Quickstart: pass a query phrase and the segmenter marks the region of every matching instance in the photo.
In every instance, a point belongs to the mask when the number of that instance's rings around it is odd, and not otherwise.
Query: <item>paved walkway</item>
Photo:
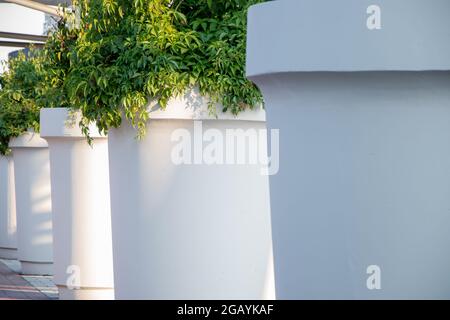
[[[49,277],[20,276],[17,272],[17,261],[7,260],[0,260],[0,300],[42,300],[57,299],[57,292]]]

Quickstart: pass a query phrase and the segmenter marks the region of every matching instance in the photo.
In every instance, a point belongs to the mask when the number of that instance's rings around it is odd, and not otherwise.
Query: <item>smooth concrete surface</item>
[[[17,248],[0,248],[0,257],[1,259],[14,260],[18,258],[18,255]]]
[[[52,267],[53,257],[51,199],[50,171],[49,156],[46,142],[36,133],[29,132],[9,142],[13,152],[15,186],[18,242],[18,257],[22,267],[22,273],[30,275],[48,275],[52,274]]]
[[[79,115],[63,108],[41,109],[41,137],[46,140],[49,146],[52,192],[53,227],[54,267],[54,283],[64,289],[68,284],[81,289],[75,290],[67,289],[66,293],[60,297],[64,299],[114,299],[113,288],[114,288],[113,271],[109,182],[108,155],[108,144],[107,137],[102,137],[92,130],[93,146],[89,146],[78,125]]]
[[[0,258],[7,259],[17,259],[17,227],[16,216],[15,199],[14,176],[14,166],[12,156],[0,156]]]
[[[441,0],[358,1],[284,0],[254,6],[249,12],[247,74],[262,90],[266,103],[268,128],[280,130],[280,172],[270,177],[272,219],[277,299],[450,299],[450,257],[447,253],[450,246],[450,124],[450,21],[446,16],[450,8],[450,2]],[[369,6],[376,4],[381,11],[381,29],[368,29],[367,24]]]
[[[194,120],[153,119],[148,122],[147,134],[143,140],[135,140],[136,132],[125,120],[119,129],[109,131],[109,147],[115,286],[116,299],[274,299],[273,271],[268,177],[261,174],[259,165],[175,164],[171,156],[176,143],[171,140],[173,133],[180,129],[194,137]],[[203,130],[214,129],[216,133],[225,134],[226,129],[265,129],[265,121],[241,121],[236,117],[235,120],[202,120]],[[173,114],[183,114],[186,106]],[[202,103],[199,108],[207,108]],[[174,111],[173,106],[168,109]]]
[[[393,299],[450,298],[450,256],[446,254],[450,245],[450,144],[450,76],[450,72],[403,73],[382,72],[338,74],[332,73],[313,74],[299,73],[274,76],[258,82],[265,95],[270,128],[280,129],[280,172],[270,177],[272,217],[277,293],[279,299],[377,299]],[[369,290],[365,284],[368,278],[367,269],[371,264],[381,268],[381,290]]]
[[[247,65],[248,76],[301,71],[305,72],[330,71],[362,71],[385,70],[395,71],[408,70],[420,71],[425,70],[450,70],[450,20],[447,15],[450,10],[450,1],[446,0],[342,0],[338,1],[326,0],[277,0],[256,5],[250,8],[248,18]],[[379,17],[380,29],[372,29],[372,19]],[[375,4],[378,8],[378,13],[372,9]]]

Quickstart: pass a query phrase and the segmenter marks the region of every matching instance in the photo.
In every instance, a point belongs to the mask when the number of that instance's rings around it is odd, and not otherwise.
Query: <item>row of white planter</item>
[[[95,137],[95,146],[91,149],[79,131],[66,125],[67,109],[43,110],[41,117],[41,135],[29,132],[11,141],[10,145],[14,157],[2,158],[2,172],[9,173],[2,182],[2,198],[7,197],[9,205],[1,208],[1,223],[9,226],[8,230],[2,230],[2,241],[0,245],[9,249],[1,253],[0,257],[7,258],[17,257],[21,263],[22,274],[41,275],[54,274],[54,282],[58,286],[61,299],[110,299],[114,297],[113,286],[111,232],[109,195],[107,142],[106,138]],[[7,254],[12,252],[16,246],[18,250],[17,255]]]
[[[224,115],[214,118],[209,115],[206,102],[197,95],[197,103],[192,103],[192,97],[175,98],[165,112],[154,112],[148,124],[148,134],[141,142],[135,139],[136,131],[125,123],[118,129],[111,130],[108,138],[98,135],[93,127],[94,147],[90,147],[76,125],[77,121],[66,109],[42,109],[41,114],[41,136],[30,132],[10,142],[14,158],[2,158],[2,168],[7,164],[8,184],[1,194],[10,198],[8,207],[2,208],[0,218],[11,226],[9,230],[2,230],[1,246],[14,249],[14,191],[12,187],[14,180],[17,216],[18,256],[25,274],[50,274],[53,268],[55,281],[62,299],[112,299],[168,299],[251,299],[274,298],[274,293],[268,177],[261,174],[259,164],[239,165],[206,164],[182,165],[172,162],[172,133],[180,128],[194,135],[194,120],[201,120],[204,127],[216,129],[225,135],[227,128],[240,129],[265,129],[264,110],[249,111],[236,118]]]
[[[352,1],[283,0],[260,4],[250,9],[248,29],[247,74],[260,88],[265,96],[269,128],[280,130],[281,161],[279,173],[271,177],[271,202],[277,299],[362,299],[449,298],[450,196],[450,44],[449,39],[450,21],[444,14],[450,10],[449,0],[378,0],[376,5],[370,0]],[[272,255],[267,178],[260,175],[259,166],[233,166],[213,165],[177,166],[170,160],[170,135],[176,127],[192,133],[193,119],[202,119],[206,125],[222,132],[230,125],[236,128],[264,128],[261,117],[242,115],[240,120],[212,120],[203,114],[187,112],[185,100],[152,118],[147,138],[140,142],[133,139],[135,132],[125,125],[111,132],[108,140],[109,153],[114,277],[116,298],[250,298],[273,297]],[[37,181],[48,172],[43,153],[36,152],[33,162],[42,167],[22,175],[22,187],[18,187],[17,166],[25,166],[25,151],[15,147],[16,194],[25,190],[36,199],[34,207],[25,200],[17,206],[19,228],[24,206],[47,215],[48,190],[36,188],[30,177]],[[70,148],[58,159],[51,155],[53,178],[70,181],[83,174],[73,168],[79,161]],[[66,242],[60,240],[68,235],[55,232],[54,243],[61,241],[70,253],[77,251],[83,226]],[[53,207],[53,216],[65,216],[72,198]],[[11,227],[1,228],[7,248],[12,247]],[[62,182],[51,182],[61,188],[59,201],[72,194]],[[11,176],[12,165],[4,159],[1,176]],[[47,139],[52,150],[62,138]],[[70,263],[79,264],[71,255],[64,263],[62,270]],[[75,228],[73,217],[67,224],[67,233]],[[85,189],[91,182],[88,174],[81,184]],[[55,231],[65,224],[54,218]],[[13,215],[6,215],[9,227],[14,225]],[[66,169],[54,169],[59,160],[61,166],[71,164]],[[84,216],[74,210],[70,217]],[[375,29],[371,23],[382,18]],[[85,243],[85,251],[93,247]],[[109,226],[105,220],[100,227]]]

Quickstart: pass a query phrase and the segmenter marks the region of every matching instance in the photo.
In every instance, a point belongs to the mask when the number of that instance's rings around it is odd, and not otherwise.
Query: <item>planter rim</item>
[[[285,0],[267,2],[251,6],[248,15],[247,64],[246,73],[249,78],[271,74],[293,72],[340,72],[365,71],[450,71],[450,19],[444,14],[450,11],[450,2],[446,0],[434,0],[432,4],[425,0],[379,0],[374,2],[370,0],[346,0],[340,1],[318,0]],[[368,19],[373,15],[373,5],[377,5],[380,10],[380,29],[369,27]]]
[[[247,109],[234,116],[231,112],[224,113],[220,104],[215,104],[215,113],[212,114],[208,108],[208,104],[209,98],[202,96],[197,88],[187,90],[186,94],[170,99],[165,109],[163,109],[155,102],[151,102],[148,107],[150,115],[150,120],[224,120],[247,121],[253,121],[266,122],[266,113],[262,105],[258,106],[253,109]]]
[[[68,108],[43,108],[40,112],[41,137],[45,139],[48,138],[85,138],[78,124],[81,118],[81,111],[75,111],[72,114]],[[107,137],[99,134],[97,127],[93,124],[89,126],[90,132],[90,136],[93,138],[102,138],[106,139]]]
[[[28,131],[20,136],[12,139],[9,143],[9,147],[12,148],[47,148],[48,146],[47,142],[43,139],[41,138],[39,134],[32,131]]]

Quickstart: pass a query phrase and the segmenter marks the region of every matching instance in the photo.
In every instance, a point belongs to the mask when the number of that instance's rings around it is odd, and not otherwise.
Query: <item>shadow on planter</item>
[[[192,103],[191,96],[172,100],[165,111],[151,113],[146,136],[142,141],[135,140],[136,132],[125,120],[120,128],[111,130],[109,134],[109,146],[115,285],[116,299],[261,299],[274,297],[271,233],[270,229],[268,177],[261,175],[259,164],[234,165],[197,163],[177,163],[173,158],[175,147],[180,136],[202,139],[196,130],[200,125],[204,131],[212,128],[216,134],[226,136],[226,129],[246,129],[265,130],[264,110],[250,112],[237,117],[221,114],[216,118],[207,112],[207,102]],[[193,156],[194,141],[190,139],[188,148]]]
[[[99,135],[93,127],[91,131],[94,146],[90,147],[78,126],[79,120],[79,113],[70,114],[67,108],[53,108],[51,109],[41,109],[41,136],[48,142],[50,158],[52,193],[54,260],[54,282],[58,286],[60,299],[104,300],[114,298],[113,270],[111,228],[108,157],[108,146],[107,137]]]
[[[422,0],[376,1],[377,6],[373,7],[373,1],[340,1],[287,0],[272,2],[252,7],[249,13],[247,74],[261,89],[265,97],[269,129],[280,129],[280,172],[270,178],[277,299],[385,299],[450,298],[450,258],[447,253],[450,246],[450,146],[450,43],[448,39],[450,1],[440,0],[431,2]],[[378,28],[372,28],[373,19],[380,19]]]
[[[32,132],[28,132],[17,138],[12,139],[9,145],[13,152],[17,221],[18,247],[18,258],[21,263],[21,273],[29,275],[53,275],[52,230],[51,197],[50,172],[48,149],[47,143],[37,134]]]
[[[0,258],[5,259],[17,259],[17,231],[16,214],[15,201],[14,178],[14,168],[12,156],[0,156]]]

